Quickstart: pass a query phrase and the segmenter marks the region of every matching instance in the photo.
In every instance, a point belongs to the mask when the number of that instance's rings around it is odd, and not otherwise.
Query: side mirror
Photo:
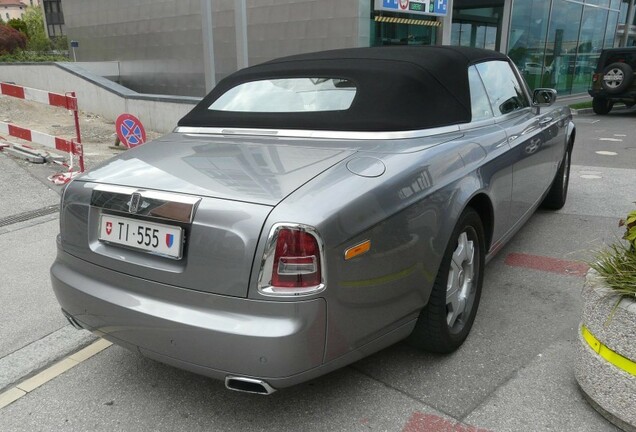
[[[534,106],[550,106],[555,102],[557,98],[557,94],[556,90],[547,88],[539,88],[534,90],[533,95],[533,99],[532,101]]]

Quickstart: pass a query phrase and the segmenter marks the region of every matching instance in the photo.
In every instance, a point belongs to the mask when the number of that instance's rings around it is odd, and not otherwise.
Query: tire
[[[466,340],[474,321],[480,300],[485,262],[485,237],[482,221],[476,211],[469,207],[461,215],[448,243],[437,274],[428,303],[421,311],[412,334],[408,337],[408,342],[417,348],[432,352],[447,353],[455,351]],[[449,296],[452,290],[454,295]]]
[[[608,114],[611,110],[613,106],[614,102],[604,98],[598,97],[594,97],[592,103],[592,107],[595,114],[600,115],[604,115]]]
[[[609,94],[618,94],[624,92],[631,84],[634,78],[634,72],[629,64],[617,62],[609,65],[603,70],[603,75],[601,83],[602,88]]]
[[[543,208],[553,210],[558,210],[562,208],[566,202],[569,183],[572,146],[569,145],[548,193],[544,199],[541,205]]]

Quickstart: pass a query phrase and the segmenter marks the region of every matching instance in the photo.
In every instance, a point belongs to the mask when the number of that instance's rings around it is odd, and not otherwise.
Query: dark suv
[[[603,115],[609,113],[615,102],[621,102],[630,107],[636,104],[636,81],[635,77],[636,65],[636,47],[628,47],[626,48],[614,48],[602,50],[598,63],[593,75],[591,88],[588,92],[593,98],[593,109],[596,114]]]

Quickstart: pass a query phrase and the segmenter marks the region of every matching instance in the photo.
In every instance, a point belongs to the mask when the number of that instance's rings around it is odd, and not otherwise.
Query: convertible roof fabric
[[[507,60],[506,56],[498,52],[472,48],[440,46],[411,47],[407,46],[391,46],[334,50],[286,57],[243,69],[225,78],[189,113],[179,121],[178,126],[353,131],[393,131],[416,130],[469,122],[471,118],[471,109],[467,70],[469,65],[489,60]],[[211,110],[207,108],[226,91],[242,83],[265,79],[290,77],[343,78],[354,82],[357,87],[357,93],[349,109],[338,111],[271,113],[238,112]]]

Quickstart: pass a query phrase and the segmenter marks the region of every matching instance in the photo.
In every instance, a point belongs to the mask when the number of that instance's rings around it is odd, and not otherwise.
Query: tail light
[[[596,83],[599,79],[601,74],[595,73],[594,73],[592,78],[592,82]]]
[[[272,229],[269,236],[260,271],[258,288],[262,294],[273,296],[294,296],[314,294],[321,291],[325,288],[324,279],[324,265],[322,241],[313,227],[297,224],[277,224]]]

